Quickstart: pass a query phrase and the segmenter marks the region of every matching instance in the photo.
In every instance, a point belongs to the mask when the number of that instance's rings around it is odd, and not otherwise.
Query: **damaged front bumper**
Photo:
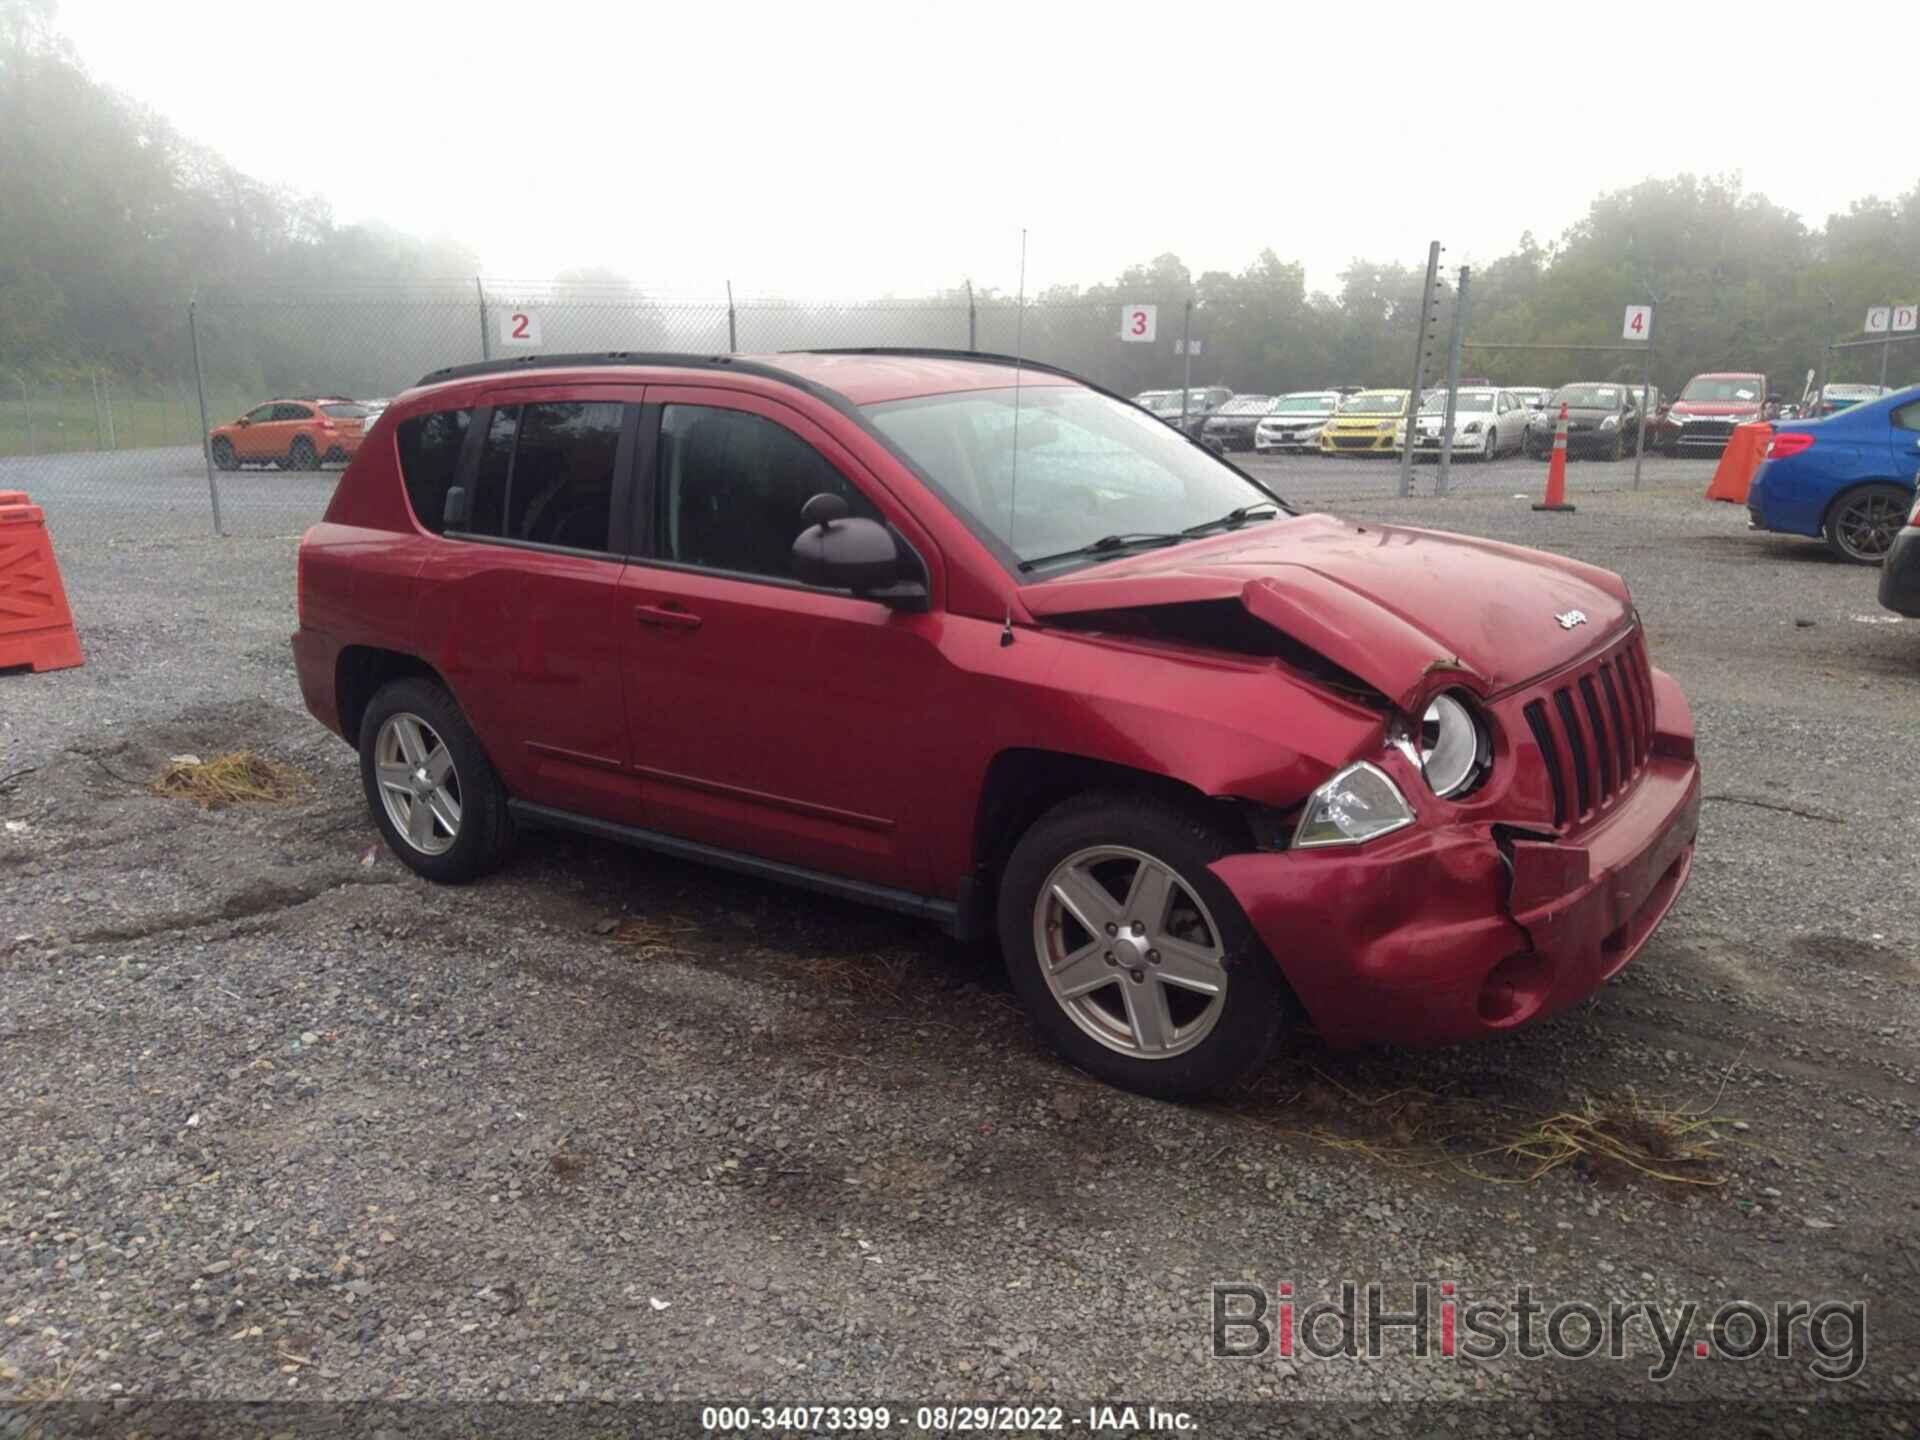
[[[1691,866],[1700,809],[1700,775],[1693,754],[1691,718],[1676,686],[1661,675],[1654,750],[1636,783],[1602,819],[1559,839],[1503,834],[1497,826],[1415,827],[1367,846],[1231,855],[1211,867],[1235,897],[1328,1043],[1445,1044],[1489,1036],[1559,1012],[1592,994],[1639,953],[1682,889]]]

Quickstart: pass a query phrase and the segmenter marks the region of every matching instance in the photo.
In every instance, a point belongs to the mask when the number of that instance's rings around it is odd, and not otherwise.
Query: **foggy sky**
[[[653,5],[342,0],[287,12],[233,0],[62,0],[56,21],[96,76],[146,102],[251,175],[322,194],[342,223],[373,219],[471,244],[488,275],[540,281],[571,265],[607,265],[658,291],[823,297],[921,294],[963,282],[1014,290],[1022,225],[1031,231],[1027,287],[1096,282],[1167,250],[1199,270],[1243,268],[1265,245],[1306,265],[1310,286],[1329,289],[1351,255],[1420,264],[1429,238],[1447,242],[1447,265],[1493,260],[1530,228],[1544,244],[1581,216],[1594,195],[1650,175],[1732,173],[1813,224],[1871,192],[1893,197],[1917,178],[1904,144],[1913,104],[1903,77],[1876,78],[1866,34],[1904,30],[1891,6],[1855,6],[1839,24],[1756,24],[1764,12],[1667,5],[1514,6],[997,4]]]

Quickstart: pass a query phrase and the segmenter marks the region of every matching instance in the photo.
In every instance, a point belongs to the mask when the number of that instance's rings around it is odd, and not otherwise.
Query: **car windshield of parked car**
[[[1758,382],[1748,377],[1717,378],[1698,377],[1690,381],[1679,398],[1684,401],[1701,403],[1728,404],[1755,402],[1760,398]]]
[[[1493,409],[1494,397],[1491,391],[1463,391],[1457,393],[1456,413],[1473,411],[1484,412]],[[1446,407],[1446,392],[1441,390],[1429,394],[1422,400],[1422,414],[1443,414]]]
[[[1337,407],[1339,398],[1335,395],[1309,392],[1281,396],[1273,404],[1272,411],[1276,414],[1331,414]]]
[[[1396,415],[1402,413],[1405,407],[1405,396],[1396,392],[1364,392],[1350,397],[1339,409],[1342,415]]]
[[[1558,400],[1571,408],[1598,409],[1618,409],[1622,403],[1623,391],[1621,386],[1587,384],[1566,386],[1559,393]]]
[[[1236,415],[1257,414],[1266,412],[1272,406],[1272,397],[1261,395],[1249,395],[1243,394],[1236,396],[1221,406],[1216,413],[1222,415]]]
[[[1238,508],[1272,503],[1275,496],[1169,428],[1132,407],[1079,387],[1037,385],[910,398],[866,406],[871,421],[934,486],[941,496],[1009,565],[1071,550],[1113,536],[1174,534],[1216,520]],[[1051,577],[1070,564],[1039,570],[1037,578]]]

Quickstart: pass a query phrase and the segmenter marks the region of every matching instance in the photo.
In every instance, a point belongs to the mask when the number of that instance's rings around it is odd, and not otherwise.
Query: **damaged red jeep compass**
[[[1146,412],[1056,369],[967,353],[871,351],[711,357],[613,354],[482,364],[432,373],[380,417],[300,551],[297,671],[311,712],[358,749],[369,808],[395,854],[433,880],[466,881],[498,862],[515,832],[560,826],[923,915],[966,937],[997,933],[1014,983],[1038,1026],[1078,1065],[1124,1087],[1171,1098],[1221,1089],[1250,1073],[1303,1014],[1332,1042],[1453,1042],[1508,1030],[1585,998],[1638,953],[1685,883],[1701,799],[1690,712],[1676,683],[1651,666],[1626,586],[1611,572],[1493,542],[1305,514]]]

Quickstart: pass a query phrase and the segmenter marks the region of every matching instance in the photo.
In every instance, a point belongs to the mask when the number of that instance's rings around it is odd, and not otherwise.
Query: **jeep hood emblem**
[[[1580,625],[1587,623],[1587,617],[1584,612],[1577,609],[1573,609],[1555,616],[1556,621],[1563,630],[1571,630]]]

